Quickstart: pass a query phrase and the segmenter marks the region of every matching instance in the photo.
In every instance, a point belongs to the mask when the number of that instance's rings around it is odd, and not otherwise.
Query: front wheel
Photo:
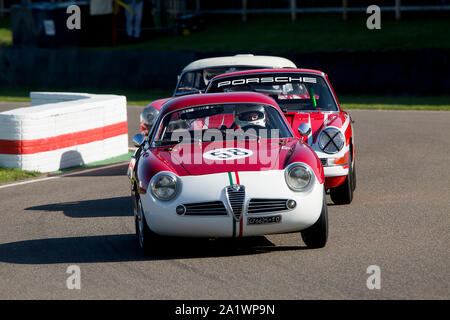
[[[138,240],[139,245],[144,252],[144,254],[148,255],[155,251],[157,243],[156,244],[157,235],[152,232],[148,226],[147,221],[146,221],[142,204],[141,199],[137,197],[135,205],[135,223],[136,233]]]
[[[327,241],[328,235],[328,212],[326,200],[326,194],[324,189],[323,198],[323,204],[321,214],[318,220],[311,226],[305,230],[301,231],[301,235],[304,242],[308,248],[321,248],[325,247]]]

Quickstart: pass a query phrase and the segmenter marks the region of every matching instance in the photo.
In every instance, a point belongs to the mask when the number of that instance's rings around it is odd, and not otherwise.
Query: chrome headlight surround
[[[285,179],[288,186],[292,191],[299,192],[306,191],[310,189],[314,182],[315,175],[311,167],[304,163],[298,162],[289,165],[285,170]]]
[[[328,127],[323,130],[320,134],[318,141],[319,146],[322,151],[328,154],[333,154],[337,153],[342,150],[345,145],[345,137],[343,133],[338,128],[332,127]]]
[[[180,182],[178,177],[174,173],[163,171],[165,172],[160,172],[153,176],[150,182],[150,187],[152,195],[159,200],[166,201],[173,199],[178,193],[180,188]],[[164,196],[164,191],[169,194],[165,195]],[[173,190],[171,192],[166,189]]]

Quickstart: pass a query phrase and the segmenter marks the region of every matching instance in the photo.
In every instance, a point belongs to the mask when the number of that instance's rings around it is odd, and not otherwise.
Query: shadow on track
[[[73,218],[87,218],[110,217],[129,216],[133,216],[133,204],[132,199],[129,195],[124,197],[121,197],[102,199],[89,200],[70,202],[51,204],[29,207],[24,210],[28,210],[58,212],[62,211],[67,216]]]
[[[114,164],[99,165],[94,167],[85,166],[83,167],[72,167],[64,169],[57,173],[50,174],[50,176],[54,175],[67,174],[71,174],[67,176],[67,178],[76,177],[86,177],[117,176],[122,176],[126,177],[129,163],[130,162],[122,163],[122,164],[118,163],[117,166],[109,167],[107,166],[116,165]],[[102,168],[106,166],[108,168]]]
[[[80,172],[69,176],[67,177],[86,177],[115,176],[122,176],[126,177],[127,175],[127,171],[129,163],[130,162],[126,162],[121,165],[117,165],[117,166],[104,169],[103,168],[102,170],[100,165],[99,168],[100,169],[92,171],[84,172],[81,169]],[[85,169],[89,169],[91,168],[87,168]],[[109,165],[104,165],[107,166]]]
[[[119,235],[111,235],[41,239],[13,242],[0,245],[0,262],[20,264],[44,264],[67,263],[92,263],[134,261],[149,261],[198,258],[220,257],[259,254],[275,251],[284,251],[306,249],[306,247],[296,246],[276,246],[265,237],[253,237],[237,239],[218,239],[214,240],[200,239],[172,238],[161,245],[160,253],[149,257],[145,256],[138,246],[135,234],[121,234]]]

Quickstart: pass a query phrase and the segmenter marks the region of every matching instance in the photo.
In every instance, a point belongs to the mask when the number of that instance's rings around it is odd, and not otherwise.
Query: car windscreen
[[[293,73],[283,73],[271,74],[255,74],[239,75],[214,79],[209,85],[206,91],[207,93],[226,92],[251,91],[263,93],[273,98],[284,111],[339,111],[333,97],[331,91],[322,77],[309,74]]]
[[[245,104],[218,104],[198,106],[188,108],[172,112],[164,116],[155,134],[154,142],[154,146],[162,146],[181,143],[191,143],[200,141],[209,142],[220,140],[249,139],[280,139],[293,137],[280,111],[273,106],[257,104],[247,103]]]
[[[209,81],[216,76],[221,74],[239,71],[254,69],[261,69],[262,67],[241,66],[233,67],[226,66],[222,67],[209,68],[187,72],[182,75],[177,86],[176,90],[175,95],[180,95],[194,93],[198,93],[198,91],[204,91]]]

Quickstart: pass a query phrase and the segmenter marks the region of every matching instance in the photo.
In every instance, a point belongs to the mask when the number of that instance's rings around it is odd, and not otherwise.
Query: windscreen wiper
[[[158,147],[159,147],[174,145],[178,144],[182,141],[176,140],[162,140],[160,141],[155,141],[155,145]]]

